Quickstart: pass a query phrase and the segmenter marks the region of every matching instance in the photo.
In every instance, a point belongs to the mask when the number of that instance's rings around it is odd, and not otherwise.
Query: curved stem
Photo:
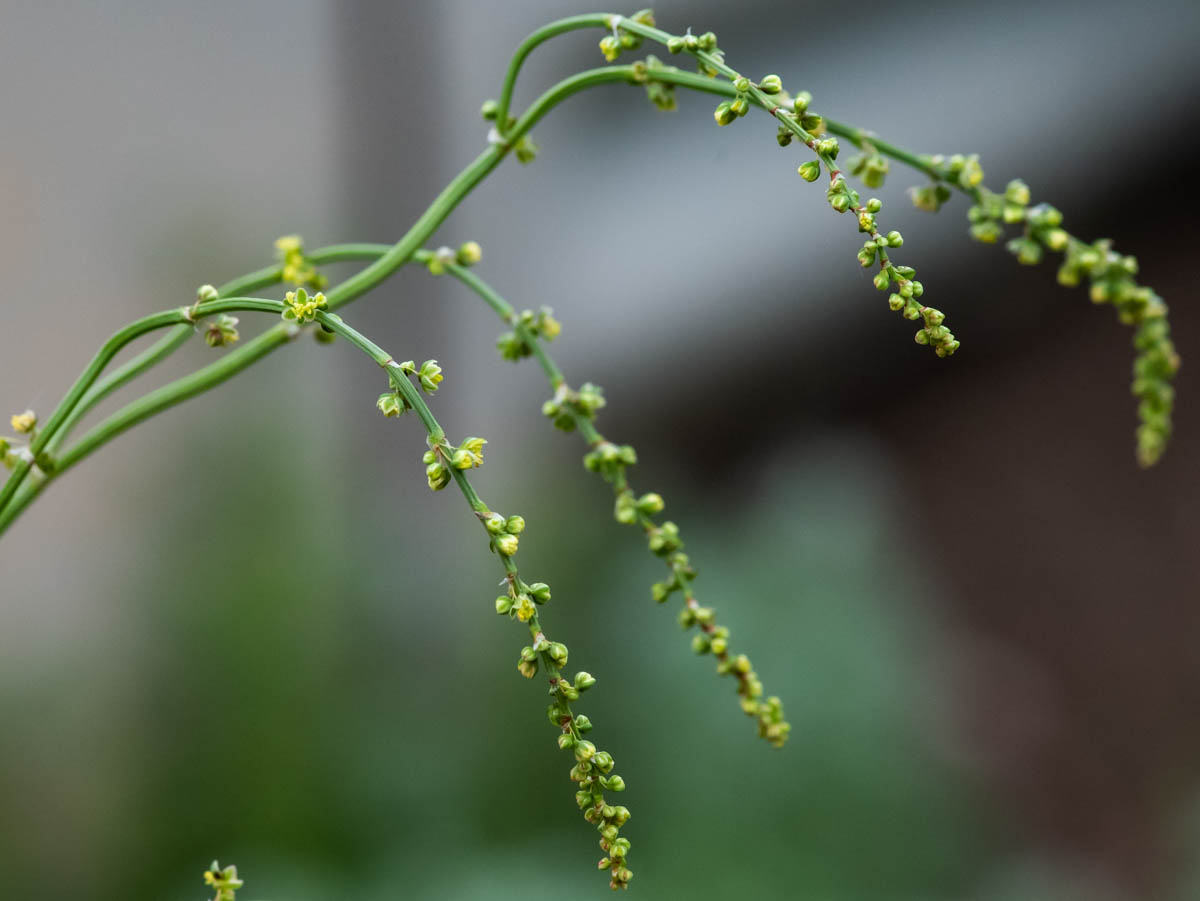
[[[11,502],[35,464],[44,464],[44,480],[70,466],[87,453],[78,454],[78,445],[58,460],[43,456],[48,444],[67,421],[73,411],[104,367],[124,346],[142,335],[161,328],[191,322],[223,312],[248,311],[281,312],[284,306],[278,301],[249,298],[218,299],[192,308],[184,308],[153,314],[138,320],[115,333],[102,347],[72,387],[14,467],[0,494],[0,533],[15,514],[10,513]],[[112,437],[105,435],[95,446]],[[20,507],[28,503],[28,497]]]
[[[120,329],[103,345],[32,440],[27,452],[18,462],[0,492],[0,511],[6,506],[48,444],[111,359],[126,345],[144,334],[168,326],[191,321],[187,310],[177,309],[144,317]],[[219,306],[219,301],[208,306]]]
[[[487,148],[448,184],[402,238],[368,266],[326,293],[330,311],[344,305],[370,290],[402,266],[463,199],[501,161],[513,143],[558,104],[578,92],[599,84],[634,80],[633,66],[621,66],[588,70],[557,83],[535,100],[510,131],[505,142]],[[223,382],[283,344],[291,337],[293,327],[281,323],[214,363],[135,400],[98,425],[62,456],[71,465],[139,422]],[[31,453],[18,461],[0,493],[0,515],[33,467],[33,462],[117,351],[149,328],[125,335],[126,330],[140,328],[141,320],[115,336],[97,356],[54,413],[30,449]],[[234,287],[271,284],[278,267],[268,267],[234,281]],[[163,325],[189,321],[177,313],[164,315]],[[361,248],[355,245],[342,245],[346,258],[354,258]]]
[[[548,23],[530,34],[519,44],[510,61],[498,103],[497,128],[503,135],[508,118],[512,95],[517,78],[524,61],[537,46],[557,36],[570,31],[595,27],[608,28],[613,15],[605,13],[596,13],[568,17]]]

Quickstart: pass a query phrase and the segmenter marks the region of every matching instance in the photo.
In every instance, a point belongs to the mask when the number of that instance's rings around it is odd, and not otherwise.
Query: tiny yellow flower
[[[11,426],[18,434],[28,434],[33,432],[37,424],[37,416],[33,411],[28,409],[22,413],[13,415],[10,420]]]

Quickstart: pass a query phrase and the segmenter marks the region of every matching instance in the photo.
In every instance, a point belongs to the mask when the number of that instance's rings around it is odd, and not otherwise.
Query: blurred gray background
[[[665,29],[716,30],[732,64],[813,91],[816,109],[926,152],[980,151],[992,187],[1020,175],[1084,237],[1112,236],[1171,305],[1183,368],[1173,448],[1153,472],[1134,465],[1129,335],[1109,310],[1054,284],[1053,263],[1023,270],[1001,249],[969,242],[961,198],[933,217],[912,209],[903,189],[920,181],[894,166],[881,220],[906,234],[904,251],[964,345],[949,362],[920,349],[856,264],[854,225],[831,214],[761,117],[716,130],[710,98],[681,94],[678,113],[658,114],[638,89],[616,86],[574,97],[535,130],[543,154],[528,168],[508,160],[441,229],[438,242],[481,241],[480,273],[519,307],[551,304],[566,326],[554,350],[573,382],[596,380],[608,390],[601,430],[640,449],[635,485],[664,492],[701,574],[698,586],[788,709],[793,740],[779,753],[756,741],[733,696],[647,591],[661,571],[637,537],[611,522],[609,488],[581,470],[579,439],[555,433],[538,413],[547,389],[534,364],[504,364],[491,350],[500,323],[460,286],[413,267],[344,312],[347,319],[397,355],[440,359],[448,374],[434,406],[450,433],[490,439],[478,487],[494,508],[526,516],[521,571],[555,587],[545,624],[601,682],[583,706],[627,781],[635,890],[645,898],[980,899],[1182,899],[1200,896],[1200,567],[1195,460],[1200,440],[1200,320],[1195,311],[1189,186],[1197,148],[1200,6],[1102,3],[658,4]],[[248,898],[552,898],[606,894],[592,830],[579,819],[540,691],[513,669],[523,632],[491,613],[498,571],[461,499],[424,488],[419,427],[375,414],[380,374],[347,347],[299,342],[215,391],[129,432],[50,488],[0,541],[0,882],[14,898],[202,898],[201,870],[215,855],[242,867]],[[309,244],[394,240],[485,141],[478,104],[496,95],[511,48],[539,23],[587,8],[552,2],[2,3],[0,7],[0,409],[49,411],[114,327],[269,261],[275,236],[298,231]],[[517,90],[522,103],[558,76],[602,63],[592,32],[560,39],[531,58]],[[199,342],[105,407],[215,356]]]

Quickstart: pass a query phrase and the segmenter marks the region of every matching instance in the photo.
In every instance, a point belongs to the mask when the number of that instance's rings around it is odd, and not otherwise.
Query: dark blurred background
[[[1134,465],[1129,332],[1081,292],[1057,287],[1052,262],[1030,270],[968,238],[961,198],[933,217],[912,209],[903,190],[921,180],[893,167],[882,216],[964,345],[951,361],[919,348],[856,264],[854,225],[832,215],[761,117],[716,130],[709,98],[681,94],[678,113],[658,114],[638,89],[611,87],[572,99],[535,130],[543,155],[529,168],[506,162],[440,230],[439,243],[482,242],[480,273],[519,306],[553,305],[566,327],[554,349],[572,381],[605,385],[604,433],[639,447],[636,486],[663,491],[702,576],[697,585],[786,707],[795,731],[782,753],[757,742],[733,695],[647,590],[661,570],[637,537],[612,523],[608,488],[580,469],[581,443],[554,432],[538,413],[547,389],[534,364],[503,364],[490,349],[500,325],[462,286],[412,268],[345,312],[346,318],[397,355],[440,359],[448,374],[434,405],[450,433],[490,439],[478,487],[494,508],[525,515],[521,571],[555,587],[545,624],[601,682],[583,706],[627,781],[635,891],[647,898],[978,899],[1190,899],[1200,896],[1200,518],[1194,464],[1200,443],[1200,319],[1193,306],[1195,226],[1185,188],[1197,150],[1200,6],[1100,3],[659,3],[664,28],[716,30],[732,64],[813,91],[816,109],[926,152],[980,151],[992,187],[1021,176],[1083,237],[1111,236],[1171,306],[1183,367],[1173,448],[1152,472]],[[594,833],[579,818],[540,689],[514,671],[523,632],[491,613],[499,571],[459,497],[426,491],[417,423],[386,421],[373,410],[381,376],[347,347],[301,342],[219,389],[131,431],[53,486],[0,542],[0,882],[13,898],[205,898],[199,874],[214,856],[241,866],[248,899],[601,897]],[[395,240],[485,140],[478,104],[496,94],[511,48],[543,20],[587,9],[550,2],[5,3],[0,6],[0,322],[0,408],[49,410],[116,324],[190,300],[195,288],[265,264],[274,236],[299,231],[309,244]],[[530,60],[518,98],[602,59],[591,33],[563,37]],[[191,345],[149,382],[199,366],[215,352]]]

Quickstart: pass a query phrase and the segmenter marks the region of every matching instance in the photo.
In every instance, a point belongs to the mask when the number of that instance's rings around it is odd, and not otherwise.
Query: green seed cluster
[[[1007,242],[1007,248],[1023,265],[1035,265],[1042,261],[1046,250],[1064,255],[1056,276],[1061,285],[1077,286],[1087,279],[1091,301],[1116,307],[1119,321],[1134,328],[1133,342],[1136,352],[1131,390],[1138,401],[1137,455],[1141,466],[1151,466],[1161,457],[1171,432],[1174,395],[1172,380],[1181,363],[1170,337],[1167,305],[1152,289],[1137,282],[1138,263],[1134,257],[1117,253],[1106,238],[1090,243],[1077,239],[1061,227],[1062,213],[1047,203],[1032,205],[1030,188],[1021,180],[1012,180],[1001,195],[978,186],[975,191],[977,202],[969,210],[972,238],[987,243],[995,243],[1004,236],[1006,227],[1022,226],[1022,233]]]

